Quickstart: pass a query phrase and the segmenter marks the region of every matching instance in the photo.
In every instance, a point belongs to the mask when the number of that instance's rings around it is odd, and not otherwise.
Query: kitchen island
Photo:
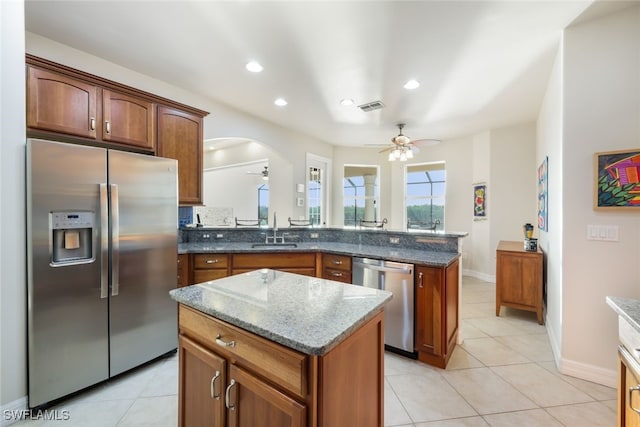
[[[179,303],[179,426],[201,425],[203,420],[215,426],[253,426],[257,425],[282,426],[383,426],[384,304],[392,298],[389,292],[347,285],[332,281],[267,269],[263,269],[170,291],[172,298]]]

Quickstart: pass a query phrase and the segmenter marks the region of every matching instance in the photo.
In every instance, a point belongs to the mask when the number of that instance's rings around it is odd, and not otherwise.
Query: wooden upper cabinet
[[[103,115],[102,138],[105,141],[121,143],[130,145],[153,151],[155,150],[155,132],[154,125],[155,111],[153,103],[142,99],[105,89],[102,94],[103,106]]]
[[[88,138],[97,139],[97,112],[99,88],[95,85],[57,73],[28,66],[27,103],[27,127],[40,130],[50,131]]]
[[[178,160],[178,173],[179,203],[187,205],[202,204],[202,177],[203,135],[202,116],[195,115],[178,109],[165,106],[158,106],[157,121],[157,155]]]

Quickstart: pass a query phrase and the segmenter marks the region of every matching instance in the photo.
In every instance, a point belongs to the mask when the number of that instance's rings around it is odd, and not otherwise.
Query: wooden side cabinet
[[[419,360],[434,366],[445,368],[456,344],[459,325],[458,305],[459,295],[459,259],[445,268],[415,265],[415,305],[416,309],[415,344]]]
[[[159,156],[178,160],[178,185],[179,203],[185,205],[202,205],[202,189],[203,167],[202,163],[203,151],[203,117],[174,108],[163,106],[158,106],[157,115],[157,147]]]
[[[618,348],[619,360],[618,413],[618,427],[640,427],[640,364],[631,356],[629,352],[623,345]]]
[[[500,316],[500,311],[502,306],[536,312],[538,324],[543,324],[543,254],[539,249],[535,252],[524,250],[524,243],[516,241],[500,241],[496,253],[496,316]]]
[[[177,287],[182,287],[190,285],[190,277],[189,254],[178,254],[177,261]]]

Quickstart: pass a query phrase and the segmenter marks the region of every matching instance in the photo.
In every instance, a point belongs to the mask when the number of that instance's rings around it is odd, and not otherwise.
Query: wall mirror
[[[379,222],[383,220],[379,216],[379,166],[375,165],[356,165],[344,164],[344,170],[343,189],[344,227],[360,227],[361,221],[372,222]]]

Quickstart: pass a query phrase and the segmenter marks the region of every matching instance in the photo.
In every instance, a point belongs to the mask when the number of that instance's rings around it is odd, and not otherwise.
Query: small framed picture
[[[486,193],[486,183],[477,183],[473,185],[473,199],[474,211],[473,213],[474,219],[483,219],[487,218]]]
[[[640,148],[634,149],[594,153],[595,172],[594,195],[594,210],[611,210],[634,209],[640,211]]]

